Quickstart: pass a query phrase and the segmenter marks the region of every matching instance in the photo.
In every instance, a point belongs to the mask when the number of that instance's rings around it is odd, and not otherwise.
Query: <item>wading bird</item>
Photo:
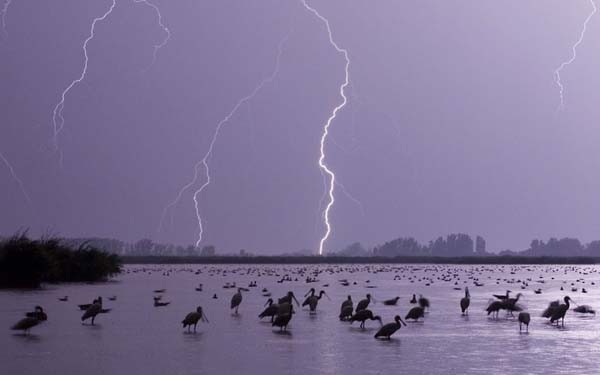
[[[406,327],[406,323],[402,320],[400,316],[396,315],[394,319],[395,321],[396,322],[386,324],[380,328],[374,337],[379,338],[390,339],[391,335],[401,328],[401,327],[403,323]]]
[[[314,313],[316,310],[317,305],[319,301],[322,297],[324,295],[326,295],[326,292],[322,290],[321,290],[319,294],[317,295],[313,295],[309,297],[308,298],[308,305],[311,313]]]
[[[419,318],[424,318],[424,313],[425,311],[423,307],[419,306],[411,308],[405,317],[405,319],[412,319],[417,322]]]
[[[230,304],[230,308],[233,309],[235,308],[235,310],[234,314],[237,315],[238,313],[239,305],[241,304],[242,300],[242,292],[241,294],[242,288],[238,288],[238,289],[237,293],[232,296]]]
[[[279,309],[278,305],[273,303],[273,299],[269,298],[266,303],[265,306],[267,306],[263,312],[257,316],[261,319],[265,317],[269,317],[271,318],[271,322],[273,322],[274,318],[277,314]]]
[[[47,320],[47,315],[41,306],[36,306],[34,312],[26,313],[27,317],[23,318],[10,328],[13,330],[19,330],[23,331],[27,335],[30,329],[35,326],[42,322]]]
[[[293,310],[293,304],[286,302],[279,304],[278,312],[271,326],[276,326],[280,328],[280,331],[284,330],[287,331],[287,327],[292,318]]]
[[[192,325],[194,326],[194,332],[196,332],[197,323],[201,320],[204,322],[208,323],[209,321],[208,320],[203,313],[203,310],[201,306],[198,306],[195,312],[192,312],[186,315],[186,316],[182,322],[183,328],[188,327],[188,331],[189,333]]]
[[[355,321],[361,322],[360,327],[364,329],[366,320],[378,320],[381,326],[382,322],[382,321],[380,316],[374,316],[371,310],[370,310],[364,309],[366,310],[361,310],[356,312],[350,319],[351,324]]]
[[[95,318],[98,314],[105,313],[106,313],[110,311],[110,309],[103,309],[102,302],[102,297],[98,297],[94,302],[85,312],[81,318],[82,323],[83,322],[88,319],[91,318],[91,323],[93,326],[95,322]]]
[[[465,297],[463,297],[460,301],[460,305],[462,313],[462,315],[468,315],[468,308],[470,304],[470,294],[468,288],[469,287],[465,287]]]
[[[528,328],[530,321],[530,314],[526,312],[520,312],[518,316],[519,326],[520,333],[522,329],[522,324],[525,324],[526,328],[527,333],[528,332]]]
[[[366,310],[368,306],[372,299],[371,295],[369,294],[367,294],[365,299],[361,300],[357,305],[356,310],[357,313],[361,311]]]
[[[400,298],[400,297],[397,296],[397,297],[383,301],[384,305],[391,306],[395,306]]]

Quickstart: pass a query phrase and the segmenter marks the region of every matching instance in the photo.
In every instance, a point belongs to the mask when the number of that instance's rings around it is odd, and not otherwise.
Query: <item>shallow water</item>
[[[600,321],[593,316],[584,316],[568,311],[564,330],[550,326],[540,315],[550,301],[569,295],[578,303],[600,308],[600,266],[435,266],[431,265],[339,266],[205,266],[201,265],[169,266],[126,266],[128,272],[107,283],[91,285],[82,284],[50,285],[39,291],[0,291],[0,327],[5,327],[4,334],[0,334],[0,373],[5,374],[245,374],[273,373],[298,374],[381,374],[385,373],[424,374],[479,374],[483,372],[509,374],[599,374]],[[387,341],[374,340],[373,336],[379,326],[376,321],[368,321],[365,331],[338,319],[340,305],[349,293],[356,303],[369,292],[379,301],[396,296],[401,297],[396,307],[375,303],[368,307],[388,324],[397,313],[404,317],[410,307],[409,300],[413,293],[421,293],[431,300],[431,308],[423,322],[409,323]],[[331,299],[321,298],[315,315],[298,308],[285,335],[266,322],[257,319],[267,298],[260,293],[266,286],[276,299],[292,289],[300,301],[310,287],[325,290]],[[520,334],[517,321],[501,313],[498,321],[489,318],[484,310],[492,294],[503,294],[506,289],[523,293],[522,304],[532,316],[529,334]],[[38,303],[48,312],[48,321],[34,328],[28,337],[7,329]],[[97,296],[103,296],[105,307],[112,308],[110,313],[98,316],[95,326],[81,325],[78,304],[89,303]],[[238,316],[232,316],[228,306],[235,289],[222,289],[227,281],[246,287],[251,280],[258,281],[258,287],[244,293]],[[199,323],[197,333],[186,334],[180,323],[187,313],[195,310],[197,305],[202,305],[210,323]],[[471,302],[469,317],[461,316],[459,302],[464,292],[453,288],[470,286]],[[169,306],[157,308],[152,305],[153,290],[166,288],[163,300],[172,302]],[[317,270],[319,282],[307,284],[304,277]],[[277,282],[285,273],[298,281]],[[529,286],[522,290],[518,280],[527,281]],[[339,279],[348,279],[350,286],[341,286]],[[201,293],[194,289],[199,283],[205,285]],[[64,295],[69,295],[69,302],[57,301]],[[544,291],[538,295],[532,291],[538,287]],[[107,301],[112,294],[117,296],[117,301]],[[473,285],[477,277],[484,286]],[[571,282],[579,289],[571,292]],[[583,286],[588,290],[587,294],[580,293]]]

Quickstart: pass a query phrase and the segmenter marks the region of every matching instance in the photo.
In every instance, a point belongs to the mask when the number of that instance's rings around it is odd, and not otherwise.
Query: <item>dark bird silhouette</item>
[[[382,338],[387,339],[389,340],[391,336],[392,335],[398,330],[401,328],[401,327],[403,323],[406,327],[406,323],[402,320],[400,316],[396,315],[394,319],[395,321],[391,323],[386,324],[380,328],[374,337],[377,338]]]
[[[570,301],[572,301],[570,297],[565,295],[564,300],[565,304],[560,304],[555,308],[550,317],[550,322],[552,323],[556,322],[558,327],[559,322],[559,320],[564,328],[564,318],[566,314],[566,313],[570,307]]]
[[[20,330],[24,332],[24,334],[28,334],[30,329],[35,326],[36,326],[42,322],[47,320],[47,315],[41,306],[36,306],[34,312],[30,312],[25,315],[28,317],[23,318],[10,328],[13,330]]]
[[[352,323],[356,321],[357,321],[361,322],[360,327],[364,329],[366,320],[378,320],[381,326],[382,322],[380,316],[374,316],[371,310],[365,309],[366,310],[361,310],[356,312],[350,319],[351,324]]]
[[[395,306],[400,298],[400,297],[397,296],[397,297],[383,301],[384,305],[391,306]]]
[[[315,292],[316,292],[315,288],[311,288],[305,295],[305,299],[303,303],[302,302],[302,307],[309,305],[309,301],[311,297],[315,296]]]
[[[290,302],[279,303],[278,312],[271,326],[276,326],[280,328],[280,331],[284,330],[287,331],[287,327],[292,318],[293,312],[293,306]]]
[[[356,310],[357,313],[366,309],[371,301],[372,298],[370,294],[367,294],[365,299],[361,300],[357,305]]]
[[[192,324],[194,327],[194,332],[196,332],[197,323],[201,320],[204,322],[208,323],[208,320],[203,313],[203,310],[201,306],[198,306],[195,312],[192,312],[186,315],[186,316],[182,322],[183,328],[188,327],[188,332],[190,331]]]
[[[353,313],[353,306],[351,305],[345,305],[347,306],[342,306],[341,311],[339,317],[340,320],[343,321],[349,320],[352,317]]]
[[[102,301],[102,297],[98,297],[94,302],[85,312],[81,318],[82,323],[83,322],[88,319],[91,318],[91,324],[94,325],[95,323],[95,318],[98,314],[110,312],[110,309],[103,309]]]
[[[288,303],[291,304],[293,300],[295,302],[298,307],[299,305],[299,303],[294,294],[292,291],[290,291],[283,297],[278,299],[278,304],[281,305],[284,303]]]
[[[170,302],[161,302],[160,299],[155,299],[154,302],[154,307],[162,307],[166,306],[170,304]]]
[[[317,295],[312,295],[308,297],[308,307],[309,305],[310,312],[314,313],[316,310],[317,305],[319,301],[322,297],[324,295],[326,295],[326,292],[322,290],[321,290],[319,294]]]
[[[68,301],[68,296],[63,296],[65,297],[59,297],[58,300],[64,302]]]
[[[269,298],[266,303],[265,306],[267,306],[263,312],[257,316],[261,319],[265,317],[270,317],[272,322],[274,321],[274,317],[277,315],[279,308],[278,304],[273,304],[273,299]]]
[[[237,316],[238,312],[239,306],[241,304],[242,300],[242,294],[241,292],[242,288],[238,288],[238,289],[237,293],[232,296],[230,304],[230,308],[233,309],[235,308],[235,313]]]
[[[417,303],[417,299],[415,294],[413,294],[412,299],[410,301],[411,304],[415,304]]]
[[[468,288],[469,287],[465,287],[465,296],[460,300],[460,304],[462,315],[468,315],[468,308],[470,304],[470,294]]]
[[[505,304],[504,308],[508,311],[508,313],[512,316],[513,311],[521,311],[522,309],[517,303],[520,298],[523,295],[520,293],[518,293],[515,298],[509,298],[505,300]]]
[[[421,295],[420,296],[418,302],[421,307],[425,310],[429,309],[430,305],[430,304],[429,300]]]
[[[584,313],[595,314],[595,311],[591,306],[587,305],[579,305],[581,306],[577,306],[573,311],[579,313]]]
[[[492,301],[494,302],[490,303],[486,309],[488,315],[492,314],[492,317],[496,319],[498,318],[499,310],[504,309],[506,304],[502,301]]]
[[[520,332],[522,328],[522,324],[525,324],[526,328],[527,333],[528,332],[528,328],[530,321],[530,314],[526,312],[520,312],[518,316],[519,326],[519,328]]]
[[[493,294],[493,298],[494,296],[495,298],[503,301],[503,300],[507,300],[509,298],[510,290],[507,290],[505,295],[501,295]]]
[[[405,319],[412,319],[416,321],[420,318],[424,318],[424,313],[425,311],[423,307],[419,306],[411,308],[405,317]]]

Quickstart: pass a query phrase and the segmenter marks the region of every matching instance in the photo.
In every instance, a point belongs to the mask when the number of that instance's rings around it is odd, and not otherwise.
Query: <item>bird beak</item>
[[[205,314],[203,314],[203,320],[207,323],[209,323],[209,321],[207,317],[206,318]]]
[[[293,300],[295,301],[297,306],[299,307],[299,303],[295,296],[293,294],[292,296]]]
[[[329,301],[331,301],[331,299],[326,292],[322,293],[326,296]]]
[[[310,290],[303,296],[306,297],[310,294],[311,291]]]
[[[403,320],[400,318],[401,323],[406,327],[407,325],[404,320]]]

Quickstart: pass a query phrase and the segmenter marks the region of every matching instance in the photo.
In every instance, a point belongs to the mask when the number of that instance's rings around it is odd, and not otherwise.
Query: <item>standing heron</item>
[[[234,314],[237,315],[238,313],[239,306],[241,303],[243,298],[242,297],[242,292],[241,294],[242,288],[238,288],[237,293],[236,293],[232,296],[230,304],[230,308],[233,309],[235,308],[235,310]]]
[[[194,326],[194,332],[196,332],[197,323],[201,320],[204,322],[208,323],[209,322],[205,315],[201,306],[198,306],[195,312],[192,312],[186,315],[186,316],[182,322],[183,328],[187,327],[189,332],[192,325]]]
[[[10,328],[13,330],[19,330],[23,331],[26,336],[32,327],[36,326],[42,322],[47,320],[47,315],[41,306],[36,306],[34,312],[26,313],[27,317],[23,318]]]
[[[273,303],[273,299],[269,298],[265,304],[266,307],[265,310],[258,316],[260,320],[261,319],[265,317],[269,317],[271,318],[271,322],[273,322],[274,318],[277,314],[279,307],[278,305]]]
[[[402,320],[400,316],[396,315],[394,319],[395,321],[396,322],[386,324],[380,328],[374,337],[379,338],[390,339],[391,335],[393,335],[396,331],[400,329],[402,325],[406,326],[406,323]]]
[[[380,316],[374,316],[371,310],[366,309],[358,311],[357,311],[350,319],[351,324],[352,323],[356,321],[357,321],[361,322],[360,327],[360,328],[364,329],[366,320],[378,320],[381,326],[382,322]]]
[[[468,315],[468,311],[467,311],[470,304],[470,294],[468,288],[469,287],[465,287],[465,297],[463,297],[460,301],[460,308],[461,306],[462,315]]]
[[[356,310],[357,313],[361,311],[366,310],[372,299],[371,295],[369,294],[367,294],[365,299],[361,300],[357,305]]]
[[[526,332],[528,332],[528,328],[531,318],[530,319],[530,314],[526,312],[520,312],[518,316],[519,325],[519,329],[520,333],[522,329],[522,324],[525,324],[526,328]]]

